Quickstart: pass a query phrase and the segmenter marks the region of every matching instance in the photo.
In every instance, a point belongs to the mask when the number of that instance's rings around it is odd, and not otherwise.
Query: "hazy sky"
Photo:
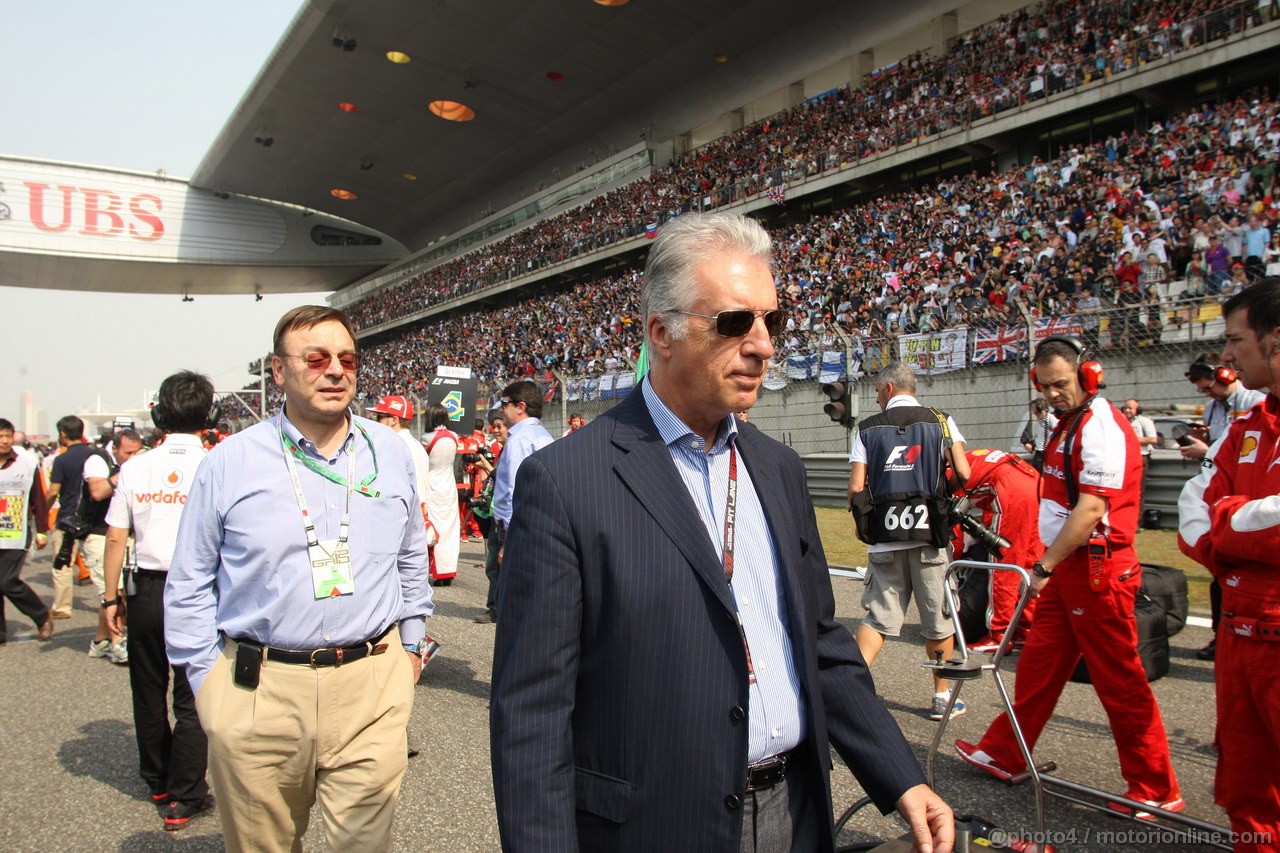
[[[300,0],[224,0],[213,5],[171,0],[0,0],[6,39],[0,153],[190,176],[300,7]],[[180,297],[84,293],[0,287],[0,349],[6,356],[0,370],[0,414],[21,426],[20,393],[29,389],[46,413],[49,429],[59,416],[102,402],[104,410],[141,407],[166,375],[183,367],[208,373],[219,390],[238,388],[250,380],[244,366],[269,348],[274,321],[293,305],[323,302],[324,294],[267,296],[258,304],[249,296],[198,296],[194,303],[181,304]]]

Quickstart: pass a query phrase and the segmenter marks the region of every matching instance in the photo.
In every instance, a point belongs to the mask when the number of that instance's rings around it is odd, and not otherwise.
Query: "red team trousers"
[[[1280,601],[1274,596],[1254,596],[1224,588],[1224,624],[1218,629],[1215,661],[1218,721],[1216,733],[1219,756],[1215,779],[1215,798],[1230,814],[1232,830],[1240,835],[1234,851],[1280,851],[1280,756],[1280,680],[1276,676],[1280,642],[1240,636],[1230,627],[1235,618],[1260,619],[1280,626]]]
[[[1059,564],[1037,601],[1034,630],[1030,632],[1015,677],[1015,711],[1027,742],[1032,751],[1055,708],[1062,691],[1083,653],[1097,694],[1108,716],[1130,798],[1164,802],[1179,796],[1161,716],[1136,650],[1135,596],[1141,584],[1141,571],[1136,554],[1131,548],[1114,551],[1106,563],[1107,578],[1096,592],[1090,583],[1086,556],[1080,550]],[[1000,715],[990,726],[978,746],[1003,767],[1016,772],[1026,768],[1006,713]]]

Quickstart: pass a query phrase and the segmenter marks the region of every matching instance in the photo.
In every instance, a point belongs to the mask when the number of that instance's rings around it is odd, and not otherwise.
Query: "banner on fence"
[[[763,380],[763,384],[766,389],[773,391],[777,391],[785,388],[789,381],[787,377],[787,373],[785,365],[774,361],[769,367],[766,372]]]
[[[975,329],[973,364],[991,364],[1025,357],[1028,352],[1026,329],[1020,326],[1003,326],[996,329]]]
[[[1034,320],[1034,345],[1048,337],[1057,335],[1064,336],[1080,337],[1082,333],[1082,325],[1079,316],[1073,315],[1067,315],[1062,317],[1050,318],[1038,318]]]
[[[966,368],[968,331],[967,327],[958,327],[939,332],[924,334],[904,335],[899,338],[899,359],[913,368],[918,375],[938,374]]]
[[[815,378],[818,373],[818,355],[812,353],[787,356],[786,361],[786,375],[789,380],[806,380]]]
[[[845,353],[837,351],[822,351],[821,356],[821,364],[818,377],[820,383],[827,383],[837,381],[845,375]]]

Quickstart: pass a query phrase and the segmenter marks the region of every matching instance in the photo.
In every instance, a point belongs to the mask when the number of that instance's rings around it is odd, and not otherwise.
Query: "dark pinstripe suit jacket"
[[[748,686],[745,657],[721,563],[637,389],[624,402],[565,440],[556,442],[525,460],[517,474],[515,514],[502,565],[491,705],[491,757],[502,845],[506,851],[567,851],[737,853],[742,820],[733,798],[743,796],[746,778]],[[824,792],[820,811],[830,819],[830,744],[834,746],[882,811],[891,810],[900,794],[924,778],[895,721],[875,694],[871,677],[849,632],[834,621],[834,598],[801,463],[796,453],[743,423],[737,447],[757,487],[779,554],[791,640],[806,696],[810,790]]]

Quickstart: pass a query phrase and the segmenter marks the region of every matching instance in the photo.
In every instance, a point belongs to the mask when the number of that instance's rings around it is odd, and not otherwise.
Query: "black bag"
[[[1172,567],[1150,564],[1142,564],[1142,591],[1162,607],[1166,613],[1167,633],[1170,638],[1179,633],[1185,626],[1189,610],[1188,587],[1185,572]]]
[[[854,518],[856,535],[859,540],[865,543],[870,543],[871,523],[871,518],[873,510],[869,489],[864,489],[853,494],[850,502],[849,509]]]
[[[987,613],[990,595],[989,584],[990,572],[981,569],[967,568],[960,578],[957,594],[960,609],[959,618],[966,645],[970,645],[984,638],[987,633]]]
[[[63,532],[68,539],[79,540],[86,538],[92,530],[92,525],[80,517],[78,506],[76,511],[66,517],[60,513],[55,526]]]
[[[1148,682],[1157,680],[1169,673],[1170,661],[1168,625],[1165,607],[1140,589],[1136,597],[1135,610],[1138,638],[1137,649]],[[1083,656],[1082,656],[1070,680],[1075,683],[1092,684]]]
[[[990,599],[990,571],[972,567],[963,570],[958,579],[957,594],[959,605],[959,619],[966,645],[970,645],[984,638],[988,634],[987,615]],[[998,561],[999,556],[990,554],[980,543],[974,543],[961,555],[960,559],[984,562]]]

